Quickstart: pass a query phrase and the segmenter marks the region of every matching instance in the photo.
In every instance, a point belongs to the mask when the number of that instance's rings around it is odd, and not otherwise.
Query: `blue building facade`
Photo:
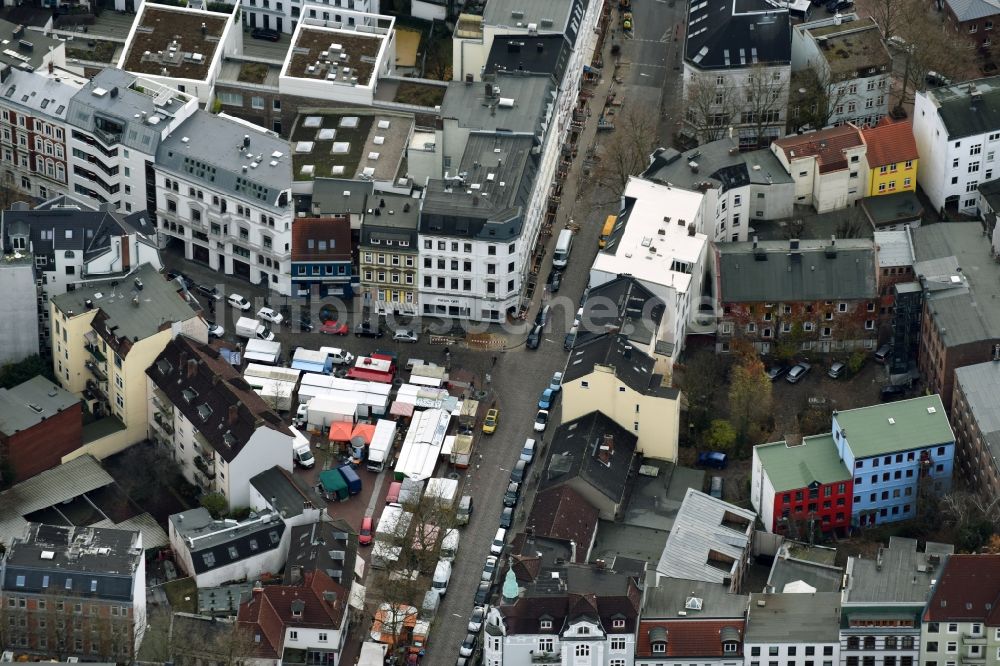
[[[841,458],[854,475],[853,524],[862,527],[910,519],[916,516],[918,496],[922,493],[940,494],[950,491],[954,463],[955,439],[939,396],[933,395],[908,400],[833,413],[832,422],[833,437]]]

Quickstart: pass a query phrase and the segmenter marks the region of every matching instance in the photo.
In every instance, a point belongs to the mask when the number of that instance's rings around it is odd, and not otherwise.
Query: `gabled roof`
[[[292,434],[279,415],[274,412],[229,363],[223,360],[216,349],[181,335],[171,340],[146,372],[154,384],[187,419],[226,462],[233,462],[257,430],[264,427],[291,438]]]
[[[352,258],[351,225],[349,217],[307,217],[296,219],[292,227],[292,262],[307,262],[348,261]]]
[[[935,394],[901,401],[835,412],[834,417],[848,443],[855,459],[888,454],[953,443],[955,438],[939,395]],[[936,452],[932,452],[932,458],[936,456]]]
[[[944,0],[956,18],[960,22],[972,21],[992,16],[1000,15],[1000,3],[995,0]]]
[[[677,620],[641,621],[637,634],[636,649],[636,657],[648,657],[685,659],[690,658],[737,658],[743,655],[742,640],[745,621],[741,618],[726,620]],[[651,642],[666,637],[666,652],[653,653]],[[738,642],[737,653],[723,653],[723,640]]]
[[[592,542],[597,531],[599,511],[594,507],[580,494],[568,486],[559,486],[538,493],[529,515],[527,523],[534,536],[576,542],[576,562],[585,562],[588,554],[588,547]]]
[[[50,263],[55,250],[69,250],[81,252],[84,259],[110,251],[112,238],[123,236],[129,233],[123,224],[123,216],[112,211],[98,210],[87,207],[65,207],[25,209],[16,204],[12,208],[3,212],[3,249],[8,252],[12,250],[11,237],[27,233],[31,243],[30,248],[33,254],[50,256]]]
[[[653,344],[665,310],[664,303],[638,280],[629,276],[621,276],[603,284],[591,288],[584,306],[584,312],[575,342],[577,346],[596,338],[623,338],[647,346]],[[625,220],[616,220],[612,233],[625,224]],[[643,365],[642,361],[637,360],[636,365]]]
[[[594,411],[560,426],[553,436],[539,488],[542,490],[557,487],[578,478],[593,487],[617,505],[624,501],[627,482],[635,452],[637,438],[601,412]]]
[[[840,458],[833,438],[830,433],[804,438],[800,445],[790,445],[785,442],[777,442],[756,446],[755,451],[776,493],[806,488],[815,482],[823,485],[849,480],[853,477]]]
[[[821,174],[847,169],[849,165],[844,151],[863,145],[862,132],[855,126],[849,123],[844,125],[799,135],[792,135],[776,140],[772,145],[783,153],[794,171],[794,160],[815,157]]]
[[[950,556],[944,566],[924,613],[924,621],[942,622],[951,621],[981,621],[992,627],[1000,626],[1000,554],[956,554]]]
[[[685,60],[701,69],[723,69],[749,67],[755,64],[789,64],[791,57],[791,31],[788,10],[778,8],[766,0],[700,0],[689,4],[686,31]]]
[[[887,116],[875,126],[861,129],[861,134],[866,147],[866,155],[870,169],[918,159],[919,157],[913,131],[911,120],[899,121],[895,122]]]

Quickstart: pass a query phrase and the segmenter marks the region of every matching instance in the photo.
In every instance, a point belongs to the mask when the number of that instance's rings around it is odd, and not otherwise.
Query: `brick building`
[[[994,360],[956,369],[950,420],[956,436],[956,464],[962,477],[971,488],[980,492],[982,496],[991,500],[1000,494],[1000,407],[995,396],[1000,395],[1000,363]]]
[[[42,376],[37,376],[10,389],[0,389],[0,458],[8,465],[14,480],[21,481],[60,464],[62,457],[81,446],[82,416],[80,399]],[[9,483],[12,479],[3,479]]]

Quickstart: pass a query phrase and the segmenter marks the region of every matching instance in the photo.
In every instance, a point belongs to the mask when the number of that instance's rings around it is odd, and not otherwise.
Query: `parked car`
[[[526,440],[521,452],[519,459],[527,464],[532,463],[535,455],[535,449],[536,441],[530,438]]]
[[[891,344],[884,344],[877,349],[874,353],[874,360],[878,363],[885,364],[891,351]]]
[[[339,322],[335,320],[331,320],[323,323],[319,328],[319,332],[323,334],[346,336],[349,332],[349,328],[347,324],[343,322]]]
[[[239,294],[230,294],[227,299],[229,305],[242,311],[246,311],[251,309],[251,305],[249,301]]]
[[[493,434],[496,430],[498,424],[499,414],[499,410],[495,408],[488,410],[482,426],[482,430],[484,434]]]
[[[543,329],[541,325],[534,325],[530,331],[526,340],[526,348],[533,350],[538,349],[542,338]]]
[[[543,328],[547,325],[551,317],[552,311],[552,305],[542,305],[537,314],[535,320],[535,325],[540,326]]]
[[[394,333],[393,340],[398,342],[413,343],[417,343],[419,336],[414,330],[398,329]]]
[[[769,379],[773,382],[788,373],[789,369],[787,365],[781,364],[775,364],[767,367],[766,373]]]
[[[527,463],[522,460],[518,460],[512,469],[510,475],[510,482],[522,483],[525,479]]]
[[[490,582],[482,581],[477,588],[474,599],[474,604],[477,606],[485,605],[489,599],[491,586]]]
[[[847,367],[845,363],[841,362],[834,362],[831,366],[827,373],[829,377],[836,379],[842,377],[846,373]]]
[[[578,328],[571,328],[569,332],[565,335],[564,340],[564,350],[569,351],[573,349],[578,332]]]
[[[556,371],[553,375],[550,381],[549,387],[553,392],[557,393],[561,390],[563,375],[563,373]]]
[[[710,494],[713,498],[723,499],[723,485],[724,481],[722,477],[716,476],[711,477]]]
[[[804,362],[800,362],[791,368],[785,378],[790,383],[796,383],[804,377],[808,373],[811,368],[811,364]]]
[[[311,318],[308,314],[301,314],[299,318],[299,328],[301,332],[312,332],[314,328]]]
[[[561,271],[553,270],[549,275],[548,280],[548,284],[550,291],[554,293],[559,291],[561,285],[562,275]]]
[[[468,633],[460,647],[460,656],[469,657],[474,653],[478,640],[478,634],[472,633]]]
[[[456,522],[460,525],[468,524],[474,508],[472,495],[463,495],[460,500],[458,508],[456,512]]]
[[[262,307],[257,313],[256,318],[259,320],[267,321],[276,325],[279,325],[283,323],[284,319],[283,315],[268,307]]]
[[[499,561],[497,555],[489,555],[486,560],[484,566],[481,576],[482,581],[492,582],[496,575]]]
[[[938,87],[951,85],[951,80],[939,73],[932,70],[927,73],[925,79],[926,83],[931,86]]]
[[[906,387],[899,385],[887,385],[882,387],[880,394],[880,400],[883,402],[889,402],[899,400],[904,398],[907,392]]]
[[[373,516],[365,516],[362,520],[361,527],[359,533],[359,545],[370,545],[373,539]]]
[[[251,32],[251,36],[255,39],[259,39],[273,42],[277,42],[281,39],[281,34],[279,31],[267,28],[254,28]]]
[[[360,322],[355,327],[354,334],[359,337],[381,338],[383,334],[380,324],[369,322]]]
[[[486,612],[482,606],[475,606],[469,620],[468,627],[468,631],[472,633],[477,633],[481,631]]]
[[[207,285],[199,285],[196,290],[201,294],[215,301],[219,301],[222,299],[222,295],[217,288]]]
[[[537,413],[534,421],[533,428],[535,432],[544,432],[547,426],[549,415],[548,410],[540,409]]]
[[[499,526],[505,528],[510,528],[512,524],[513,520],[513,513],[514,509],[511,507],[506,507],[502,511],[499,522]]]
[[[543,389],[543,391],[538,401],[538,408],[547,410],[551,408],[555,398],[555,393],[549,388]]]
[[[503,503],[505,507],[511,507],[515,506],[519,498],[520,490],[520,484],[512,481],[508,486],[503,499]]]
[[[832,0],[827,3],[826,8],[827,12],[832,14],[850,9],[854,6],[853,0]]]
[[[718,469],[725,469],[728,464],[728,457],[725,453],[716,451],[700,452],[697,458],[697,466],[712,467]]]
[[[225,335],[225,331],[224,327],[214,322],[215,321],[205,320],[208,327],[208,332],[210,337],[221,338]]]

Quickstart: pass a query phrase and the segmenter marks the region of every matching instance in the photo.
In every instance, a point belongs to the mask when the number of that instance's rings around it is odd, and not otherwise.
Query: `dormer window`
[[[723,643],[723,650],[724,654],[730,655],[738,653],[738,642],[728,641]]]
[[[668,634],[666,629],[661,627],[653,627],[648,631],[648,635],[652,652],[655,654],[666,654],[667,638]]]
[[[27,236],[23,235],[18,235],[16,236],[12,236],[11,239],[12,246],[14,250],[23,250],[27,249]]]
[[[612,622],[612,628],[617,629],[623,629],[626,623],[624,619],[614,619]]]
[[[542,619],[539,623],[539,628],[542,630],[552,630],[552,621],[547,619]]]

